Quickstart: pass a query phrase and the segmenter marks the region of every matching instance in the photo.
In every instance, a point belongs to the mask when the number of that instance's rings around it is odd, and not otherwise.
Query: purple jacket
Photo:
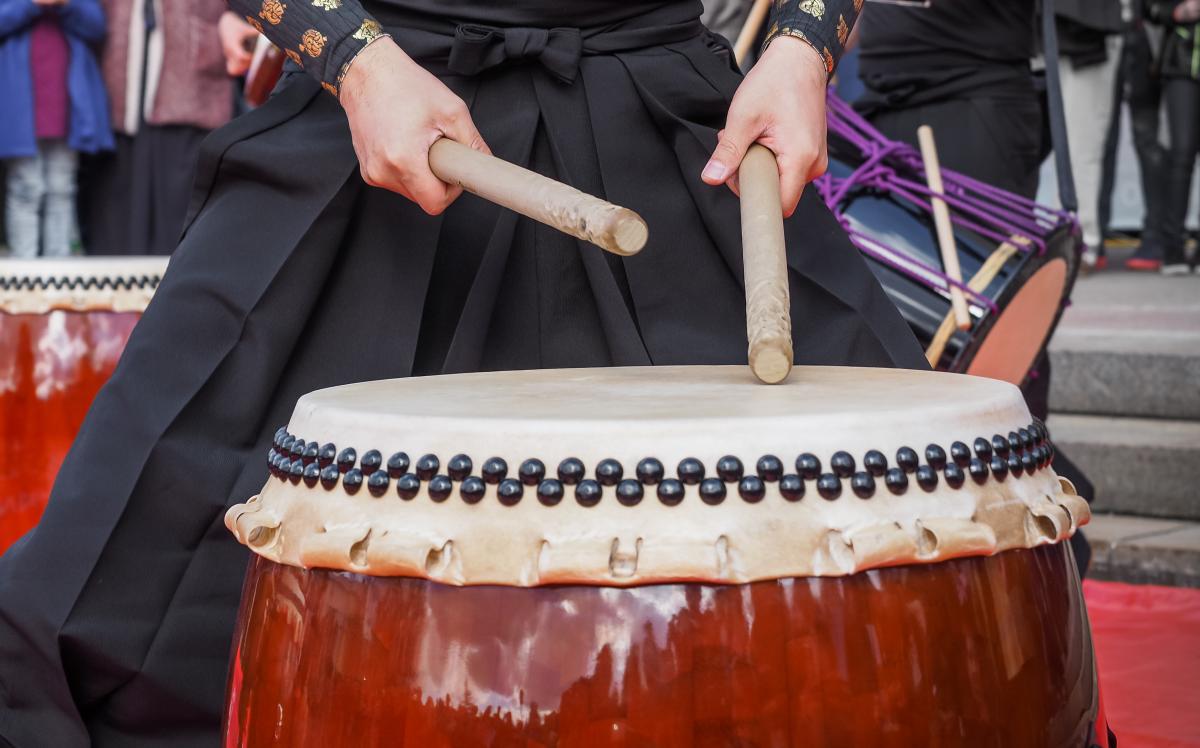
[[[59,12],[61,29],[67,38],[70,55],[67,80],[70,103],[68,122],[68,145],[75,150],[89,153],[113,148],[113,137],[108,118],[108,101],[100,71],[91,47],[102,42],[105,34],[105,17],[98,0],[70,0],[63,6],[40,6],[29,0],[0,0],[0,158],[32,156],[37,152],[30,56],[30,33],[32,26],[43,12]]]

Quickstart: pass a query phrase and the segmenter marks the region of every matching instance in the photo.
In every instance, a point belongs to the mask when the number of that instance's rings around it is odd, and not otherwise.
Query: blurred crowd
[[[240,78],[249,66],[257,31],[246,20],[226,10],[223,0],[0,0],[0,159],[3,163],[5,200],[3,226],[9,253],[15,256],[58,256],[85,251],[90,254],[167,254],[174,248],[187,207],[200,140],[244,108]],[[1121,109],[1129,109],[1145,208],[1138,251],[1125,263],[1130,269],[1182,274],[1192,271],[1185,225],[1200,137],[1200,0],[1057,0],[1063,95],[1088,266],[1105,266],[1104,239],[1109,225]],[[1024,117],[1024,102],[1003,89],[1002,66],[950,79],[941,63],[924,72],[902,66],[923,56],[911,53],[930,39],[877,32],[875,50],[863,49],[865,91],[902,116],[933,116],[931,92],[971,99],[977,122],[949,121],[938,132],[944,150],[977,148],[967,128],[1005,130],[1003,137],[1035,137],[1021,121],[1035,123],[1039,145],[1029,149],[1039,164],[1046,151],[1043,118]],[[1010,9],[992,8],[993,19],[967,25],[973,66],[979,62],[979,49],[1020,50],[1022,26],[1010,21],[1027,3],[1015,2]],[[708,2],[710,24],[733,39],[750,0]],[[1003,175],[990,180],[1021,194],[1037,183],[1035,172],[1009,184]],[[864,26],[896,0],[877,0],[864,14]],[[856,64],[852,59],[841,75],[852,75]],[[967,80],[972,90],[949,90]],[[905,50],[890,49],[894,43],[911,45]],[[960,0],[921,0],[927,4]],[[992,111],[979,109],[986,99]]]
[[[1140,174],[1143,215],[1138,249],[1125,263],[1129,270],[1158,270],[1167,275],[1189,274],[1195,261],[1188,258],[1186,225],[1194,168],[1200,145],[1200,50],[1195,41],[1200,28],[1200,0],[1064,0],[1057,24],[1062,54],[1063,96],[1079,202],[1079,216],[1085,243],[1084,268],[1102,268],[1108,264],[1103,241],[1109,232],[1122,108],[1127,107]]]
[[[1200,149],[1200,36],[1200,0],[1144,0],[1138,13],[1130,14],[1106,39],[1109,50],[1102,65],[1106,80],[1113,80],[1115,105],[1105,107],[1110,114],[1104,139],[1097,138],[1089,157],[1100,163],[1099,178],[1095,179],[1096,200],[1085,209],[1095,210],[1094,241],[1108,227],[1115,170],[1115,157],[1122,102],[1129,108],[1133,140],[1140,168],[1143,203],[1146,207],[1138,252],[1125,263],[1132,270],[1159,270],[1168,275],[1187,274],[1196,264],[1185,255],[1187,216],[1195,163]],[[1103,244],[1090,242],[1085,258],[1093,267],[1106,264]],[[1086,213],[1081,201],[1081,219]]]
[[[3,227],[9,254],[19,257],[62,256],[86,250],[88,254],[168,254],[174,249],[187,208],[199,144],[209,132],[230,120],[240,109],[239,78],[246,72],[257,31],[241,17],[227,11],[224,0],[0,0],[0,159],[3,163],[5,203]]]

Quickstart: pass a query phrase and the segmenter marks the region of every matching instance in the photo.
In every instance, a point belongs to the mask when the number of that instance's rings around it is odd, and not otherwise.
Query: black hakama
[[[439,217],[429,217],[401,196],[363,185],[344,114],[335,100],[304,74],[290,74],[270,102],[215,133],[204,145],[187,233],[112,379],[99,395],[63,468],[42,523],[0,560],[0,735],[18,746],[149,745],[216,745],[231,638],[247,554],[222,525],[225,508],[256,493],[267,478],[265,459],[274,431],[287,421],[297,398],[310,390],[356,381],[462,371],[580,366],[744,363],[747,358],[738,201],[728,189],[705,186],[699,179],[739,81],[727,43],[698,25],[699,2],[605,5],[630,17],[583,31],[583,55],[571,69],[556,56],[497,61],[495,48],[473,53],[478,70],[450,75],[445,62],[455,43],[455,22],[390,6],[369,8],[401,45],[467,100],[476,124],[496,154],[641,212],[650,226],[650,241],[639,256],[621,260],[468,195]],[[796,363],[925,367],[915,339],[815,191],[808,190],[787,226]],[[547,28],[579,16],[585,3],[545,3]],[[480,13],[504,14],[501,5],[477,3]]]

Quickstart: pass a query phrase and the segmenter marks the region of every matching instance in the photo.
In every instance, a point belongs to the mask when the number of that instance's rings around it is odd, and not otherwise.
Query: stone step
[[[1136,583],[1194,587],[1200,587],[1200,523],[1109,514],[1096,514],[1083,531],[1091,544],[1093,554],[1088,576],[1096,579]]]
[[[1103,416],[1052,414],[1048,422],[1053,443],[1076,463],[1096,486],[1096,496],[1092,511],[1200,521],[1200,426],[1200,422]]]
[[[1051,349],[1052,379],[1050,403],[1060,412],[1142,417],[1175,418],[1200,421],[1200,355],[1182,355],[1172,349],[1178,341],[1149,334],[1146,339],[1134,341],[1118,338],[1100,338],[1086,340],[1067,335],[1057,339]]]
[[[1200,420],[1200,276],[1170,277],[1144,273],[1108,272],[1081,278],[1076,284],[1072,305],[1066,310],[1049,348],[1052,362],[1051,405],[1058,412]]]

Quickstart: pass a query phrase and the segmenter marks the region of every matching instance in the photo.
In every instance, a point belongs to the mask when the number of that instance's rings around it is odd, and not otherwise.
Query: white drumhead
[[[168,257],[129,256],[125,257],[72,257],[66,258],[0,259],[0,312],[12,314],[42,314],[52,310],[135,312],[143,312],[167,267]]]
[[[301,398],[270,454],[273,474],[259,496],[228,511],[226,522],[242,541],[267,558],[300,566],[322,566],[378,575],[420,576],[455,584],[533,585],[565,582],[622,585],[678,580],[737,582],[792,576],[847,574],[876,566],[933,561],[1061,540],[1087,519],[1086,505],[1049,469],[1050,448],[1014,386],[998,381],[940,372],[799,366],[784,385],[762,386],[745,367],[696,366],[532,371],[454,375],[363,383],[314,392]],[[801,476],[802,459],[821,462],[816,475]],[[902,467],[897,457],[904,448],[915,450],[916,463]],[[504,474],[484,467],[495,457],[506,463]],[[707,482],[686,483],[701,465]],[[997,437],[1007,454],[1002,458],[990,445]]]

